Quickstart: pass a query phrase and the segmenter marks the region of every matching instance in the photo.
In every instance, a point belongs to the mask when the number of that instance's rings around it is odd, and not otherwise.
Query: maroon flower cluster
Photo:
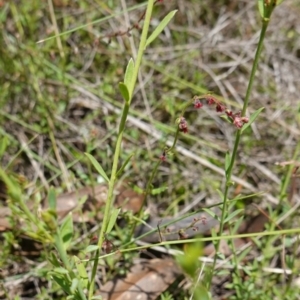
[[[235,126],[240,129],[241,128],[242,128],[244,124],[249,122],[249,118],[247,117],[242,117],[240,112],[233,114],[232,111],[226,110],[226,112],[225,112],[227,115],[232,121]]]
[[[187,133],[188,131],[188,126],[187,122],[185,118],[181,116],[178,121],[179,130],[184,133]]]
[[[204,106],[204,102],[206,102],[208,106],[215,106],[216,112],[221,113],[225,113],[234,126],[240,129],[242,128],[244,124],[249,122],[249,118],[244,116],[241,116],[241,112],[234,113],[230,110],[226,108],[226,106],[219,102],[216,98],[211,95],[201,96],[195,96],[193,99],[193,104],[195,109],[199,109],[203,107]],[[180,132],[187,133],[188,131],[188,124],[186,120],[183,116],[180,116],[177,120],[178,127]],[[164,151],[160,157],[161,162],[165,162],[167,158],[166,157],[166,151]]]
[[[232,122],[238,129],[242,128],[244,124],[249,122],[249,118],[247,117],[243,117],[241,116],[241,112],[235,113],[234,113],[230,110],[226,108],[226,106],[222,104],[214,97],[210,95],[201,98],[197,96],[194,97],[194,108],[198,109],[202,107],[203,105],[201,101],[206,101],[209,106],[215,105],[216,111],[221,113],[224,112]]]

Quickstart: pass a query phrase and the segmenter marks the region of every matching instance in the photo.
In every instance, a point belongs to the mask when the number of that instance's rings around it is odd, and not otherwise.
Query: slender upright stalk
[[[236,136],[232,154],[229,167],[226,176],[226,183],[223,202],[222,207],[222,211],[220,223],[220,228],[217,236],[222,236],[224,229],[224,223],[227,213],[227,199],[229,191],[231,185],[231,179],[233,168],[235,161],[236,157],[241,136],[241,130],[236,131]],[[264,19],[262,24],[262,28],[253,64],[248,85],[244,102],[241,115],[242,117],[246,115],[246,112],[248,107],[250,96],[252,89],[255,76],[257,69],[260,56],[262,49],[266,31],[269,23],[269,19]],[[211,285],[213,272],[216,266],[217,254],[219,250],[220,240],[216,240],[216,251],[212,268],[212,272],[211,277],[209,283],[209,288]]]
[[[99,235],[98,242],[99,250],[95,252],[97,257],[98,257],[104,238],[105,233],[108,225],[109,219],[114,197],[113,196],[114,188],[117,177],[117,170],[121,151],[121,147],[122,139],[129,110],[132,99],[132,97],[137,79],[139,70],[141,63],[143,54],[146,44],[150,22],[153,8],[154,4],[154,0],[149,0],[146,11],[142,33],[137,56],[135,61],[132,79],[129,86],[127,87],[129,92],[130,97],[129,101],[125,101],[122,113],[114,154],[111,176],[109,182],[108,193],[103,220]],[[89,287],[89,295],[88,299],[91,300],[93,295],[95,280],[96,272],[99,259],[95,258],[93,268],[91,279]]]

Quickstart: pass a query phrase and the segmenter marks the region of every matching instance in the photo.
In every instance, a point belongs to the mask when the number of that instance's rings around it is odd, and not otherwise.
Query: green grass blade
[[[102,167],[92,155],[88,153],[85,153],[85,154],[89,159],[95,168],[102,177],[108,182],[109,182],[109,179],[107,175]]]
[[[177,10],[173,10],[175,11],[172,11],[164,18],[153,32],[149,37],[146,42],[145,48],[152,42],[155,40],[155,39],[163,30],[168,24],[174,16],[176,14]]]

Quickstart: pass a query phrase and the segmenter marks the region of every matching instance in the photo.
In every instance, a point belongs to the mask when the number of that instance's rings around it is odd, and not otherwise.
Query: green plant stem
[[[219,237],[223,235],[225,219],[227,214],[227,199],[229,191],[230,186],[232,185],[231,180],[232,172],[236,157],[241,136],[241,130],[236,131],[236,137],[228,171],[226,171],[226,182],[224,196],[223,201],[221,218],[220,223],[220,228],[218,234]],[[245,116],[248,107],[250,96],[252,89],[258,65],[261,52],[263,47],[263,43],[265,36],[266,31],[269,23],[269,19],[263,19],[262,24],[262,28],[254,60],[247,89],[243,107],[242,110],[241,116]],[[220,240],[218,240],[215,247],[216,251],[214,258],[212,269],[211,277],[209,281],[209,289],[212,282],[212,276],[215,268],[220,244]]]
[[[122,113],[117,140],[115,148],[112,169],[108,190],[108,194],[106,203],[102,226],[101,227],[98,241],[99,251],[101,250],[102,245],[110,216],[111,208],[113,204],[113,195],[115,183],[117,176],[117,171],[119,159],[121,151],[121,147],[122,139],[129,110],[132,99],[132,97],[137,79],[139,70],[141,63],[143,54],[146,44],[149,28],[152,12],[154,4],[154,0],[149,0],[146,11],[142,33],[137,56],[134,66],[133,74],[132,79],[128,88],[129,93],[130,97],[129,101],[125,101]],[[89,300],[91,300],[93,294],[94,288],[95,278],[96,272],[93,272],[92,273],[89,289]],[[93,269],[95,271],[97,268],[98,261],[99,260],[95,259]],[[98,250],[95,255],[99,255]]]
[[[111,252],[111,253],[100,256],[99,259],[104,259],[104,258],[116,255],[116,253],[125,253],[135,251],[140,251],[138,250],[153,248],[157,246],[176,245],[187,244],[201,242],[211,242],[223,240],[243,239],[246,238],[254,238],[266,236],[275,236],[290,235],[294,236],[300,233],[300,228],[294,228],[292,229],[286,229],[275,231],[265,231],[252,233],[238,234],[228,235],[224,236],[204,237],[189,239],[180,240],[164,241],[162,243],[148,244],[144,246],[141,246],[129,248],[125,248],[126,246],[124,244],[124,248]],[[90,259],[82,259],[81,262],[86,262],[90,261]]]

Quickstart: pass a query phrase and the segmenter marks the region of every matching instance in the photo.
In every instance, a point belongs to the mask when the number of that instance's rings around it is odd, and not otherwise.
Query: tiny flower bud
[[[225,109],[225,106],[219,103],[218,102],[216,106],[216,110],[217,112],[221,112],[225,111],[226,107]]]
[[[228,117],[232,119],[233,119],[233,112],[227,109],[225,112]]]
[[[202,217],[201,220],[203,225],[206,225],[206,221],[207,221],[206,217]]]
[[[215,99],[213,97],[209,96],[205,99],[207,99],[207,103],[208,105],[212,105],[216,103]]]
[[[178,125],[181,132],[187,133],[188,131],[188,127],[186,119],[184,117],[180,117],[179,121],[179,125]]]
[[[242,129],[243,124],[244,124],[240,117],[236,116],[235,115],[233,122],[233,123],[236,127],[240,129],[241,127]]]
[[[194,108],[197,109],[201,109],[199,108],[203,107],[203,105],[199,99],[197,97],[194,102]]]
[[[166,160],[166,153],[164,150],[162,154],[160,157],[161,162],[165,162]]]
[[[247,117],[242,117],[241,119],[243,123],[248,123],[249,122],[249,118]]]

